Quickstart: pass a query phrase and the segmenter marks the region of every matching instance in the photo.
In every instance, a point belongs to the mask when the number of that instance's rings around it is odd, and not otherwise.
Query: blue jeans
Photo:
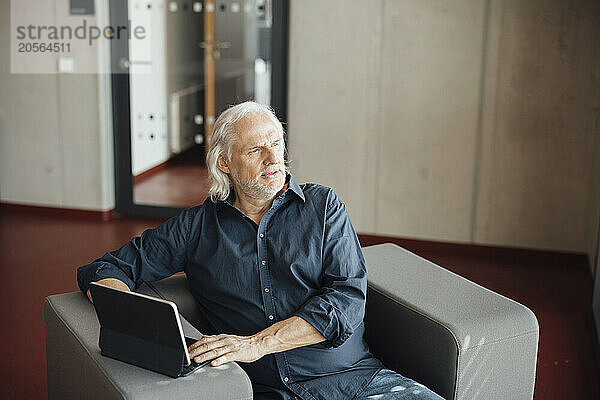
[[[389,369],[383,369],[376,374],[369,384],[363,391],[358,393],[354,400],[410,400],[443,400],[443,398],[424,386]]]

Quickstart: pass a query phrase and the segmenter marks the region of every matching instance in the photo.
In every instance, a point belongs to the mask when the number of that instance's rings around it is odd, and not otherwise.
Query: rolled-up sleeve
[[[117,250],[108,252],[102,257],[87,265],[79,267],[77,271],[78,284],[83,293],[87,292],[90,283],[105,278],[115,278],[120,280],[133,290],[144,282],[156,281],[183,270],[186,262],[186,249],[191,225],[192,211],[188,209],[155,228],[146,230],[139,236],[134,238]]]
[[[325,229],[323,243],[322,265],[323,271],[323,284],[320,294],[312,297],[294,314],[302,318],[313,326],[326,340],[325,345],[337,347],[343,344],[363,321],[366,297],[367,277],[365,262],[357,236],[346,211],[344,203],[332,191],[326,214]]]

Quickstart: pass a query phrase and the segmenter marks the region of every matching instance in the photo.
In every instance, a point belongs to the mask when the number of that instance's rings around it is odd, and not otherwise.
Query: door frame
[[[134,203],[133,194],[133,182],[131,152],[130,94],[129,73],[125,72],[113,73],[111,75],[113,128],[114,144],[115,200],[115,213],[119,215],[136,217],[164,219],[177,215],[184,207],[165,206],[138,204]],[[288,54],[289,0],[273,0],[272,4],[271,57],[272,63],[271,86],[271,106],[281,122],[285,125],[287,118],[287,88]],[[110,26],[126,26],[128,21],[128,1],[118,0],[109,0],[110,18]],[[113,40],[111,44],[111,71],[122,71],[122,66],[119,61],[123,58],[128,59],[129,50],[127,40]]]
[[[592,318],[594,322],[595,331],[595,335],[597,343],[596,350],[596,354],[600,359],[600,220],[599,223],[597,238],[597,245],[596,249],[595,260],[590,260],[591,263],[595,263],[594,276],[594,282],[592,300]]]

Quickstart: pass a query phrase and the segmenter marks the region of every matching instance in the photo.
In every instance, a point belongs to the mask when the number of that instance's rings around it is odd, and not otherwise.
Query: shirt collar
[[[289,190],[296,194],[304,203],[305,201],[305,196],[301,188],[291,174],[288,173],[286,177],[286,183],[288,183],[288,188],[284,194]],[[232,206],[235,200],[235,192],[232,186],[229,195],[224,202]]]
[[[230,192],[228,196],[224,201],[224,203],[226,203],[232,206],[235,200],[235,191],[233,187],[234,186],[230,186]]]
[[[301,188],[291,174],[288,174],[288,189],[289,189],[293,192],[304,202],[305,202],[305,196]]]

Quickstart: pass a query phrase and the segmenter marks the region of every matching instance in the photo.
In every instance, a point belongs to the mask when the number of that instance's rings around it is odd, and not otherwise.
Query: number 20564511
[[[71,43],[46,43],[28,42],[26,43],[18,43],[17,49],[19,53],[42,53],[46,52],[55,53],[67,53],[71,51]]]

